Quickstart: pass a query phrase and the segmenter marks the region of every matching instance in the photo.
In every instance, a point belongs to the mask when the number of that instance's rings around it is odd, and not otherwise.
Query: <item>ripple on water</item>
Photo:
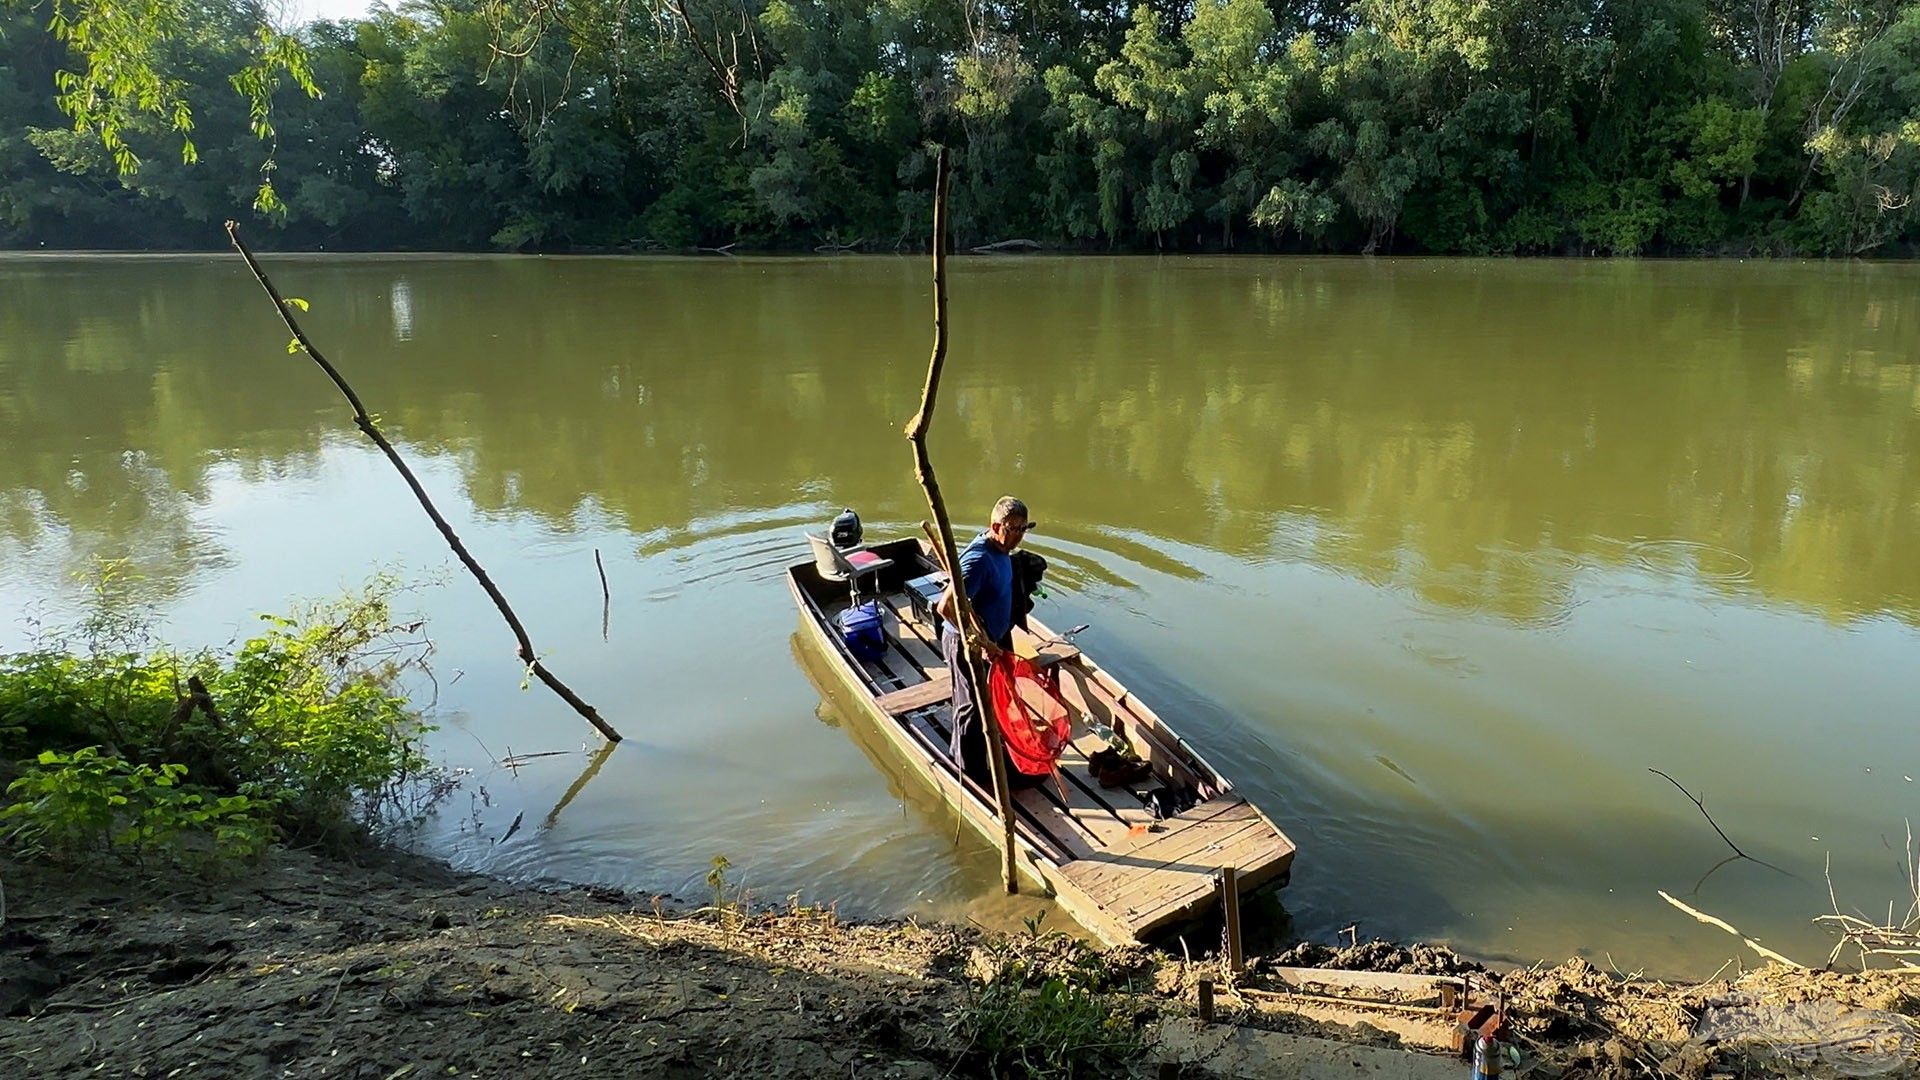
[[[1413,584],[1413,609],[1430,615],[1482,617],[1489,616],[1532,629],[1557,629],[1570,621],[1573,611],[1583,603],[1577,594],[1574,580],[1586,564],[1576,556],[1550,548],[1537,550],[1486,549],[1483,563],[1424,570]]]
[[[1628,557],[1633,564],[1653,573],[1688,577],[1714,584],[1737,584],[1749,582],[1754,574],[1751,562],[1743,556],[1729,549],[1706,543],[1681,539],[1637,540],[1627,546]]]
[[[1497,553],[1494,566],[1500,580],[1501,612],[1521,625],[1536,629],[1558,629],[1570,621],[1574,610],[1582,604],[1575,587],[1575,579],[1587,566],[1577,555],[1554,548],[1503,549]]]
[[[1412,586],[1414,593],[1413,608],[1430,614],[1448,616],[1479,615],[1487,609],[1487,585],[1473,569],[1466,567],[1427,570]]]
[[[649,602],[673,601],[689,588],[719,579],[734,578],[749,582],[776,581],[789,565],[809,555],[802,533],[821,518],[816,508],[784,508],[778,512],[696,520],[684,529],[662,530],[641,538],[633,553],[641,560],[664,557],[681,569],[670,583],[655,587],[645,595]]]
[[[1431,666],[1460,678],[1467,678],[1478,674],[1482,671],[1450,637],[1422,630],[1408,632],[1402,635],[1401,647],[1410,654]]]
[[[678,561],[687,565],[704,565],[710,567],[708,571],[687,576],[682,584],[693,585],[724,576],[740,576],[751,581],[778,579],[789,565],[809,553],[797,538],[782,530],[774,529],[763,533],[730,536],[715,552],[703,544],[680,554]]]

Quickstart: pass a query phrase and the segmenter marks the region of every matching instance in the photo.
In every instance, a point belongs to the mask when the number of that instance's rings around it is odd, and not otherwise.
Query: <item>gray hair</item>
[[[998,499],[994,505],[990,517],[990,523],[1001,523],[1017,517],[1025,522],[1029,517],[1028,508],[1022,500],[1009,494]]]

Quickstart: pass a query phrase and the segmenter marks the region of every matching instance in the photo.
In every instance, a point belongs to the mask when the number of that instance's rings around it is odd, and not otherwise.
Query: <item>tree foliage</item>
[[[1016,237],[1102,250],[1282,249],[1472,253],[1734,253],[1850,255],[1911,249],[1920,165],[1920,5],[1883,0],[1331,0],[1056,5],[1014,0],[429,0],[283,34],[247,2],[51,0],[53,7],[0,14],[0,244],[79,246],[209,246],[236,205],[257,200],[286,245],[569,250],[853,246],[884,250],[923,242],[929,213],[932,145],[955,148],[954,227],[962,244]]]

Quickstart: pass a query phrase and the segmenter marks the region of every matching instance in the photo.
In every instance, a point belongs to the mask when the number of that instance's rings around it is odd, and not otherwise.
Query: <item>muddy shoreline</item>
[[[0,1057],[24,1077],[330,1076],[388,1080],[425,1076],[936,1077],[976,1075],[955,1023],[979,986],[982,953],[997,937],[975,929],[907,922],[844,924],[822,909],[751,912],[700,910],[602,888],[536,888],[459,872],[422,857],[371,851],[351,859],[277,850],[233,880],[90,878],[0,861],[8,906],[0,930]],[[1443,949],[1369,942],[1345,951],[1306,946],[1250,963],[1247,974],[1222,986],[1220,1020],[1303,1038],[1283,1055],[1305,1077],[1324,1037],[1400,1053],[1402,1039],[1362,1019],[1272,1009],[1276,964],[1471,976],[1508,1001],[1526,1076],[1698,1076],[1839,1075],[1846,1064],[1873,1066],[1849,1075],[1916,1075],[1905,1031],[1920,1012],[1920,977],[1759,969],[1732,980],[1686,986],[1629,981],[1580,962],[1494,974]],[[1192,1015],[1197,979],[1220,976],[1215,965],[1137,949],[1108,953],[1136,1021],[1146,1030]],[[1843,1033],[1870,1016],[1895,1028],[1845,1053],[1702,1029],[1717,1018],[1810,1015]],[[1135,1075],[1239,1075],[1209,1055],[1161,1049]],[[1440,1067],[1426,1054],[1401,1058],[1404,1073]]]

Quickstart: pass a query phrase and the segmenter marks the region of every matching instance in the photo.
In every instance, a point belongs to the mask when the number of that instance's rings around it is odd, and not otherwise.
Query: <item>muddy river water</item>
[[[974,259],[953,264],[954,350],[932,449],[951,503],[971,521],[1004,491],[1024,496],[1041,526],[1029,542],[1053,563],[1042,611],[1147,698],[1291,834],[1302,850],[1283,902],[1298,934],[1326,940],[1337,930],[1447,940],[1476,955],[1527,960],[1582,954],[1660,973],[1704,975],[1740,952],[1738,942],[1667,907],[1662,888],[1805,961],[1825,960],[1828,858],[1841,906],[1880,914],[1903,893],[1908,821],[1920,799],[1920,265],[1308,259]],[[891,766],[817,677],[779,573],[804,552],[801,532],[855,506],[875,538],[907,531],[924,515],[898,426],[914,408],[930,337],[928,276],[920,259],[583,259],[339,256],[270,259],[284,291],[310,300],[309,329],[350,376],[528,622],[551,663],[629,736],[602,759],[580,720],[539,689],[522,692],[509,637],[417,510],[230,257],[0,258],[0,648],[72,613],[82,595],[72,576],[96,556],[131,559],[176,641],[218,644],[252,628],[255,615],[394,571],[436,642],[435,753],[472,773],[422,839],[462,865],[697,895],[715,854],[760,898],[836,898],[844,913],[1014,921],[1041,904],[998,896],[992,854]],[[1684,781],[1744,850],[1787,871],[1737,861],[1700,880],[1728,851],[1694,806],[1649,767]],[[597,549],[614,599],[603,639]],[[552,750],[515,770],[497,759]]]

